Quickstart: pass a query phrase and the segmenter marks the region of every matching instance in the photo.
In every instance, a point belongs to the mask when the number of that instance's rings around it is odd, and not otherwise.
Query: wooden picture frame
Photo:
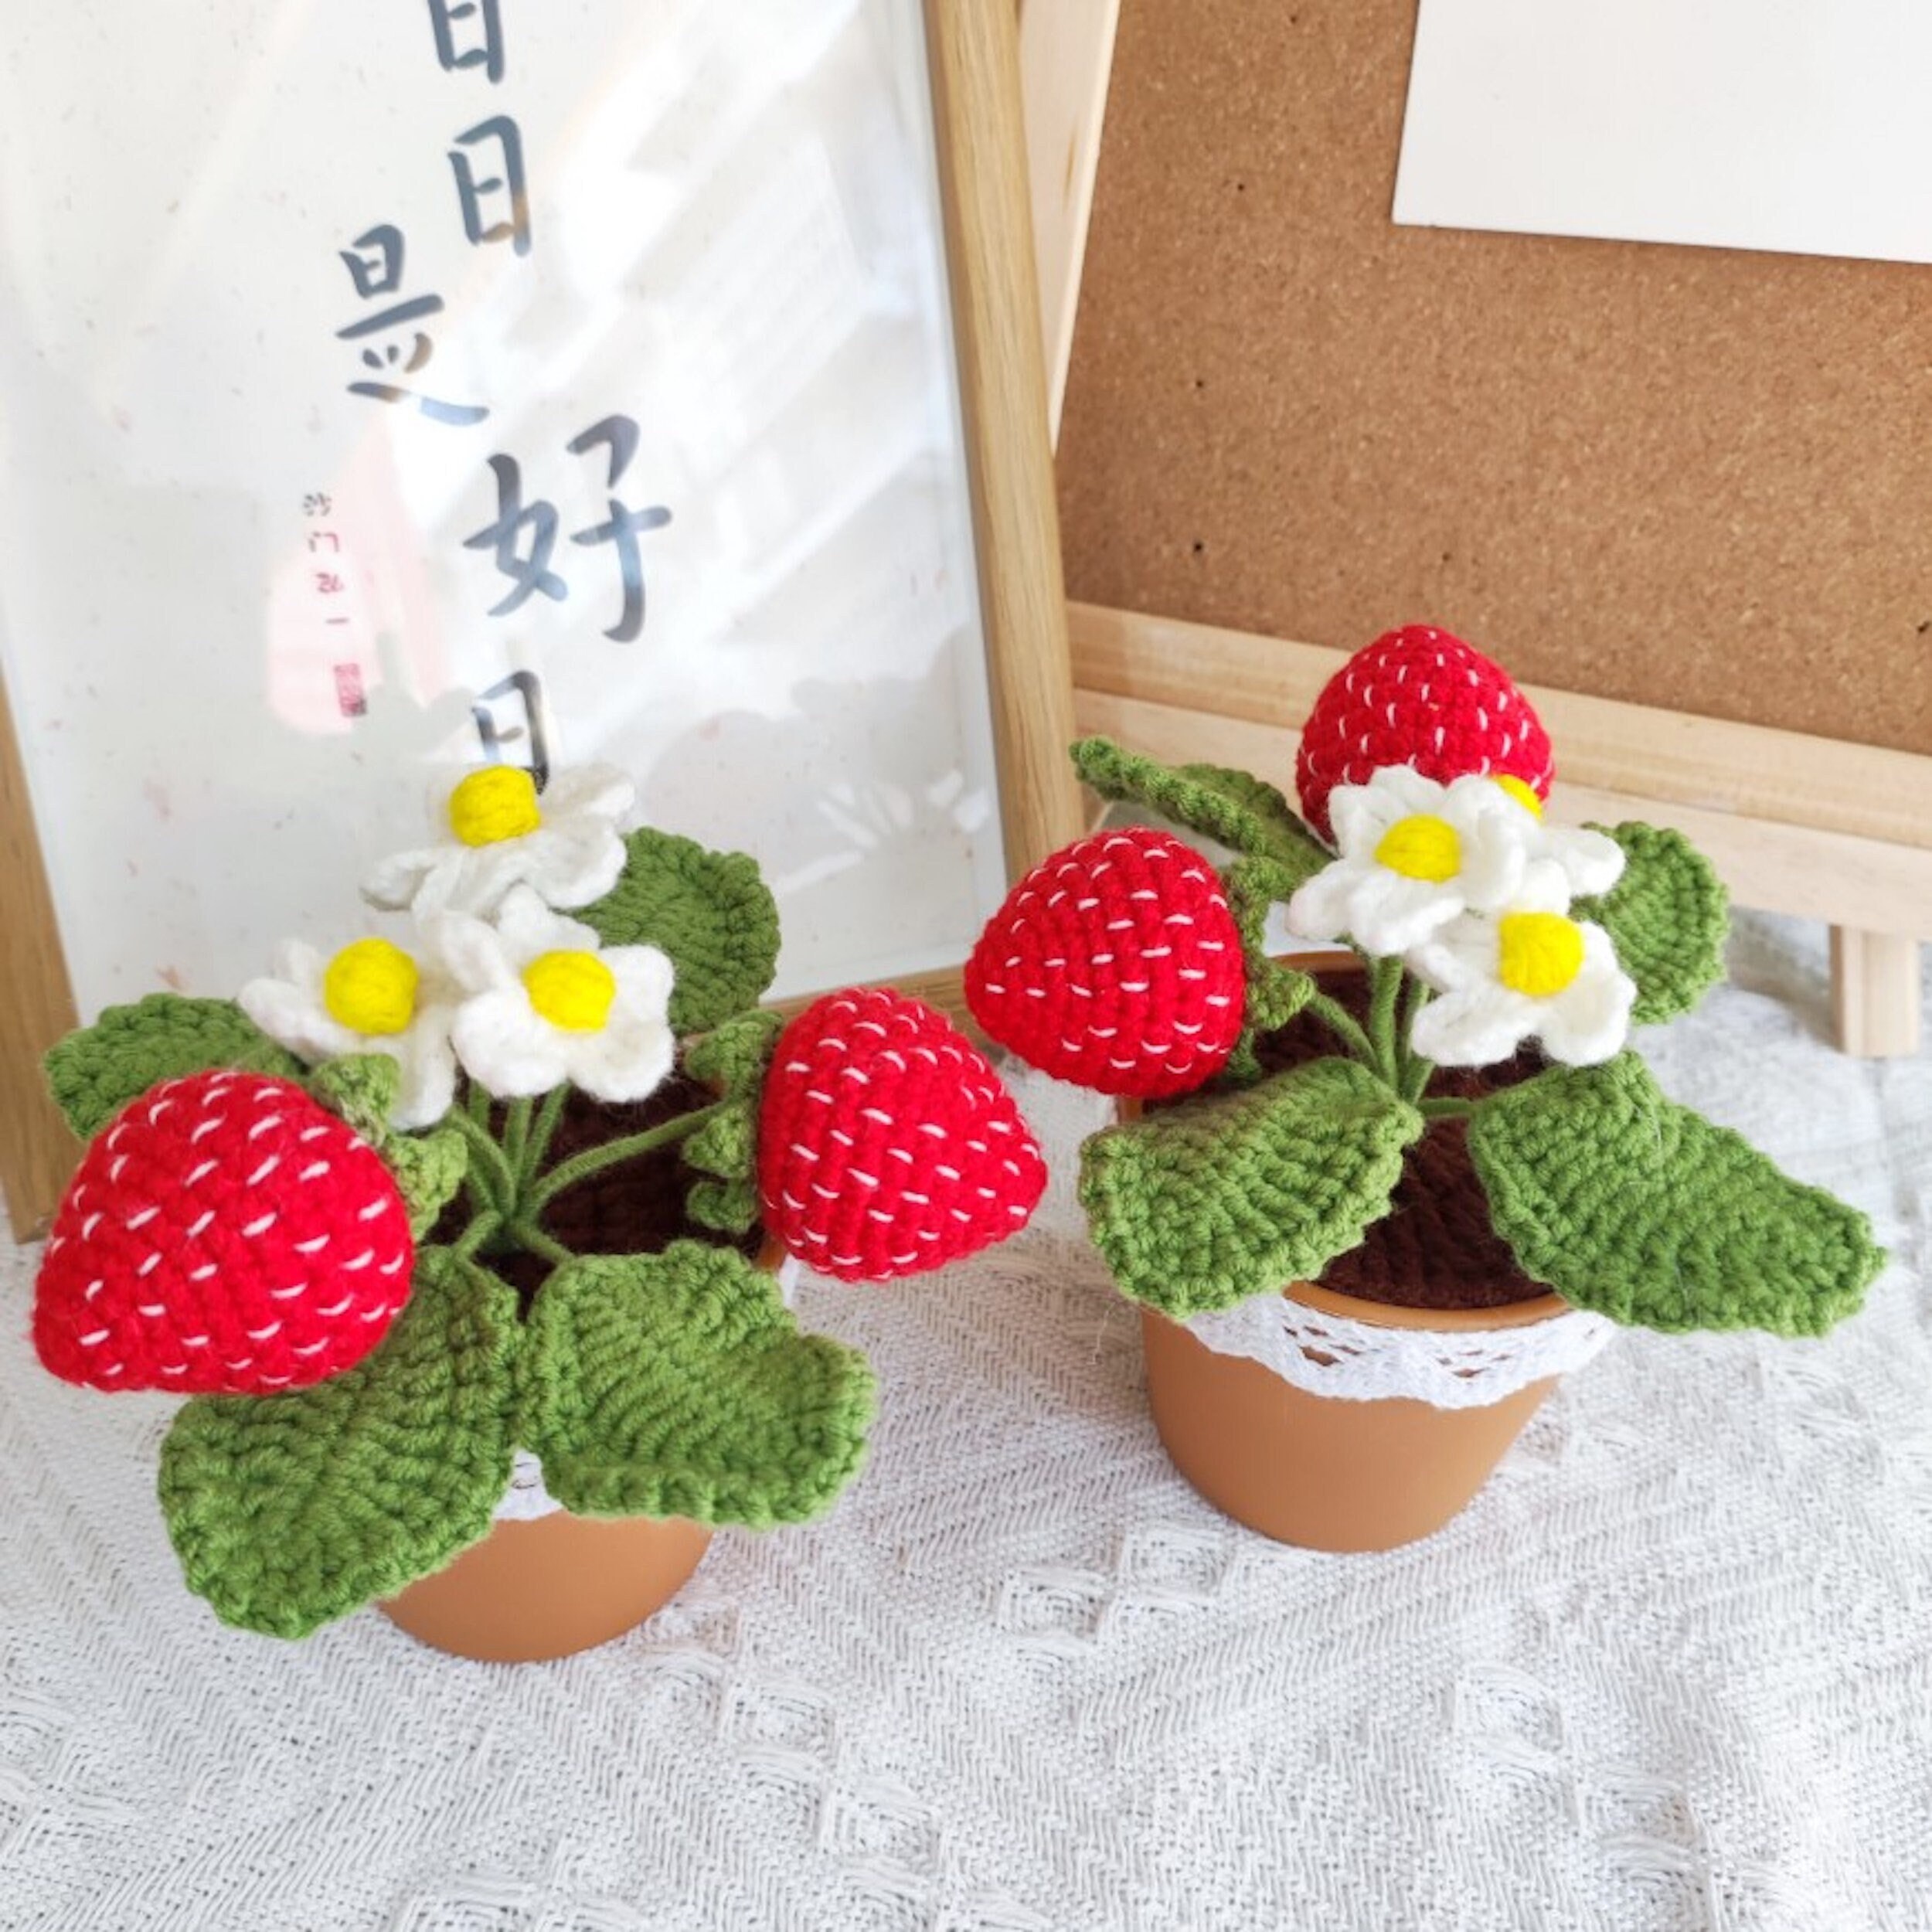
[[[1286,781],[1306,709],[1330,672],[1378,631],[1404,621],[1440,621],[1500,657],[1533,694],[1556,744],[1560,813],[1675,825],[1709,853],[1740,904],[1821,920],[1831,927],[1834,1017],[1841,1044],[1861,1055],[1913,1052],[1920,1038],[1920,941],[1932,937],[1932,766],[1917,553],[1923,447],[1869,426],[1910,420],[1913,400],[1882,344],[1923,291],[1923,268],[1394,227],[1389,217],[1414,9],[1410,0],[1260,19],[1232,0],[1181,10],[1149,0],[1122,24],[1060,462],[1078,723],[1157,755],[1238,764]]]
[[[1017,20],[1009,0],[876,0],[872,9],[903,9],[890,29],[923,40],[930,93],[961,447],[970,499],[974,568],[999,799],[999,835],[1006,879],[1081,830],[1080,799],[1064,753],[1073,729],[1065,613],[1023,145]],[[12,714],[0,685],[0,891],[8,915],[0,923],[0,1174],[15,1236],[29,1236],[50,1213],[77,1151],[43,1090],[38,1062],[45,1049],[80,1019],[20,740],[40,721]],[[957,1005],[957,971],[895,975],[906,988]],[[192,985],[185,991],[220,994],[232,988]],[[15,625],[14,648],[34,648]]]

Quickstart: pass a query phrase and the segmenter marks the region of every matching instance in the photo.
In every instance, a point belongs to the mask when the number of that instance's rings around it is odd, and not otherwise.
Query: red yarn
[[[1047,1073],[1104,1094],[1162,1097],[1189,1091],[1210,1080],[1228,1060],[1243,1025],[1245,978],[1240,937],[1218,878],[1202,855],[1169,834],[1138,827],[1094,835],[1052,855],[1021,880],[982,934],[964,971],[965,997],[975,1018],[990,1036]]]
[[[91,1144],[60,1207],[39,1274],[32,1323],[35,1345],[46,1368],[69,1382],[110,1390],[151,1388],[192,1393],[265,1393],[313,1384],[355,1365],[380,1341],[410,1292],[414,1250],[406,1207],[389,1172],[369,1145],[291,1081],[247,1073],[214,1071],[165,1081],[131,1103]]]
[[[1515,776],[1546,798],[1554,770],[1549,740],[1535,713],[1506,672],[1464,641],[1434,627],[1413,625],[1387,633],[1351,658],[1323,689],[1304,728],[1296,771],[1297,786],[1305,818],[1324,838],[1332,837],[1326,810],[1328,793],[1335,784],[1363,784],[1379,767],[1405,764],[1440,784],[1471,774]]]
[[[824,996],[789,1023],[774,1048],[760,1115],[758,1172],[764,1224],[789,1250],[813,1268],[847,1281],[881,1281],[937,1267],[1018,1232],[1039,1200],[1047,1178],[1044,1160],[1012,1098],[984,1057],[940,1013],[893,991],[850,989]]]

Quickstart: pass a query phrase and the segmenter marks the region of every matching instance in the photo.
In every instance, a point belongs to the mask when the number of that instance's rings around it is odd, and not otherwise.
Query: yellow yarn
[[[413,1019],[420,974],[411,957],[385,939],[371,937],[352,944],[335,954],[325,971],[322,989],[324,1005],[331,1016],[352,1031],[366,1036],[391,1036],[404,1031]]]
[[[1532,998],[1546,998],[1561,992],[1576,979],[1583,961],[1583,935],[1580,924],[1561,915],[1539,911],[1506,914],[1499,922],[1498,978],[1505,986]]]
[[[449,801],[448,814],[454,835],[465,845],[477,847],[525,836],[543,824],[534,781],[527,770],[496,764],[470,773],[454,787]]]
[[[1492,774],[1492,781],[1535,816],[1541,818],[1543,810],[1543,802],[1535,791],[1526,781],[1512,774]]]
[[[525,968],[522,979],[534,1010],[551,1024],[565,1031],[597,1032],[605,1026],[617,988],[611,969],[594,953],[580,951],[553,951],[541,955]]]
[[[1433,813],[1407,816],[1389,828],[1375,849],[1376,863],[1406,878],[1438,884],[1454,877],[1461,868],[1461,840],[1453,825]]]

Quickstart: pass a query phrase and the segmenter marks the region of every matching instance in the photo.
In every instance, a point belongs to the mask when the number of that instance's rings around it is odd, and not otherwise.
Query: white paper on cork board
[[[1925,89],[1932,73],[1932,9],[1922,0],[1421,0],[1393,212],[1398,223],[1932,263],[1932,167],[1927,166]]]

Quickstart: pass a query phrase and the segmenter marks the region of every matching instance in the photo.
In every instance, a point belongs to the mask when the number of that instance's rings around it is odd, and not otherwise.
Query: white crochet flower
[[[1543,803],[1528,784],[1506,775],[1489,780],[1521,809],[1536,828],[1529,847],[1531,860],[1552,861],[1561,869],[1573,896],[1595,896],[1609,891],[1621,877],[1625,866],[1625,852],[1614,838],[1598,832],[1549,825],[1544,820]]]
[[[1376,770],[1365,785],[1335,787],[1328,804],[1339,858],[1301,886],[1288,901],[1285,919],[1291,931],[1316,941],[1346,939],[1370,956],[1404,954],[1465,911],[1496,910],[1509,903],[1522,886],[1542,828],[1505,790],[1484,777],[1467,774],[1444,786],[1403,765]]]
[[[467,994],[451,1029],[456,1053],[465,1070],[489,1092],[504,1098],[539,1094],[567,1080],[596,1099],[614,1104],[641,1100],[653,1091],[671,1070],[675,1046],[667,1015],[674,971],[665,954],[646,945],[603,948],[592,928],[551,912],[530,888],[519,886],[505,896],[496,926],[461,913],[440,913],[430,922],[437,948]]]
[[[402,1077],[390,1120],[400,1129],[430,1126],[447,1114],[454,1097],[456,1068],[450,1031],[458,995],[433,953],[415,957],[383,938],[362,938],[328,956],[300,941],[287,941],[276,954],[274,974],[247,983],[236,997],[242,1010],[270,1038],[311,1065],[351,1055],[379,1053],[397,1061]]]
[[[1408,956],[1407,964],[1440,995],[1419,1012],[1410,1031],[1413,1050],[1440,1065],[1481,1067],[1509,1058],[1528,1038],[1536,1038],[1552,1060],[1578,1066],[1610,1060],[1624,1043],[1637,988],[1620,967],[1611,937],[1599,924],[1570,919],[1561,908],[1567,901],[1554,866],[1543,868],[1523,897],[1498,916],[1462,914]]]
[[[514,886],[529,886],[550,905],[569,908],[588,905],[611,890],[627,855],[615,823],[635,800],[632,781],[611,767],[594,766],[554,775],[540,796],[529,772],[499,764],[437,781],[430,792],[430,818],[449,834],[443,842],[395,855],[378,864],[362,883],[364,897],[386,910],[411,907],[420,918],[446,910],[488,916]]]

